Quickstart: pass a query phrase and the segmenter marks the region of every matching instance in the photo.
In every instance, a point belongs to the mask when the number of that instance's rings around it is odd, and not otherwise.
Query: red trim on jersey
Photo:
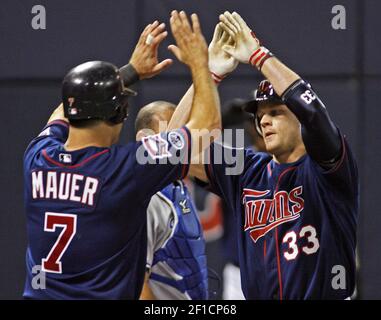
[[[250,196],[259,197],[267,195],[270,191],[271,190],[260,191],[244,188],[242,193],[242,197],[246,196]]]
[[[67,127],[69,127],[69,123],[67,121],[63,120],[54,120],[52,121],[48,123],[47,123],[46,127],[57,124],[63,125]]]
[[[277,262],[278,268],[278,272],[279,290],[279,299],[282,300],[283,300],[282,280],[281,273],[280,256],[279,252],[278,239],[278,228],[276,228],[275,230],[275,234],[276,240],[275,238],[276,244]]]
[[[267,166],[268,171],[270,178],[272,175],[272,171],[270,161]]]
[[[296,169],[298,167],[290,167],[288,168],[281,173],[278,179],[278,180],[275,190],[275,194],[278,190],[279,184],[281,179],[283,176],[283,175],[292,170]]]
[[[85,164],[91,160],[99,156],[108,152],[110,151],[107,149],[97,153],[87,158],[80,163],[75,165],[65,165],[61,163],[56,161],[48,156],[45,148],[42,152],[43,156],[51,163],[60,167],[71,169],[77,168]]]
[[[282,284],[281,269],[280,258],[278,242],[278,227],[276,227],[275,230],[275,242],[277,258],[278,279],[279,283],[279,299],[282,300],[283,300],[283,293]],[[298,167],[290,167],[286,169],[279,175],[275,190],[275,194],[278,190],[280,181],[283,176],[288,172],[297,168]]]
[[[183,179],[187,176],[189,169],[190,165],[189,152],[191,147],[190,145],[188,133],[186,129],[182,128],[180,128],[184,133],[186,141],[186,146],[187,150],[186,159],[187,163],[184,163],[182,169],[181,179]]]

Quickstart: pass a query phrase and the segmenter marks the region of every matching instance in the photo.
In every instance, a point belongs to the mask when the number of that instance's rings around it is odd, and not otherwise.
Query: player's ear
[[[136,141],[140,141],[144,138],[142,137],[145,137],[149,135],[143,130],[139,130],[136,135]]]

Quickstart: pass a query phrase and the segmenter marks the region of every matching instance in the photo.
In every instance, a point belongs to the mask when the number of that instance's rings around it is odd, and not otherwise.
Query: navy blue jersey
[[[31,142],[24,155],[25,198],[28,234],[27,265],[27,276],[24,294],[24,298],[57,299],[138,299],[144,280],[146,257],[146,212],[151,196],[172,182],[185,176],[187,172],[190,153],[190,134],[185,127],[181,129],[144,138],[142,142],[132,143],[125,145],[114,145],[108,148],[89,147],[74,151],[65,151],[64,144],[68,135],[68,124],[62,121],[56,121],[47,125],[43,132]],[[46,275],[46,289],[33,289],[32,282],[34,266],[40,266]]]
[[[205,166],[213,190],[227,201],[236,216],[242,288],[246,299],[346,299],[353,293],[355,282],[355,262],[356,230],[359,200],[359,187],[357,166],[345,138],[342,138],[343,145],[341,158],[333,168],[326,170],[312,160],[311,156],[305,155],[294,163],[276,164],[270,155],[263,153],[256,153],[249,149],[233,150],[233,158],[240,154],[244,160],[243,172],[238,175],[227,175],[226,170],[232,167],[230,156],[215,158],[224,150],[226,155],[230,155],[230,150],[216,143],[211,146],[210,151],[211,164]],[[333,286],[332,281],[338,269],[345,269],[345,288]]]

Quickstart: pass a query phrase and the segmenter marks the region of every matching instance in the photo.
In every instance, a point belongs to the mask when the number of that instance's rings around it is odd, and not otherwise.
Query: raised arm
[[[323,166],[331,166],[338,160],[341,154],[342,145],[340,136],[337,128],[330,118],[324,105],[313,90],[310,85],[303,80],[293,71],[281,62],[263,46],[239,14],[235,12],[226,12],[220,16],[221,25],[224,29],[236,41],[236,46],[224,46],[224,50],[241,62],[250,64],[261,72],[272,84],[276,92],[282,99],[289,109],[293,112],[300,122],[302,126],[302,137],[308,154],[316,161]]]
[[[141,34],[137,44],[136,45],[130,60],[128,64],[120,68],[120,72],[125,86],[131,85],[139,80],[150,78],[155,76],[163,71],[173,63],[172,59],[166,59],[160,62],[158,58],[158,48],[162,41],[166,38],[168,34],[165,30],[165,24],[156,21],[151,24],[147,25]]]
[[[189,130],[197,130],[206,129],[210,131],[214,129],[219,129],[221,124],[220,109],[219,111],[220,104],[217,91],[209,72],[208,65],[208,51],[206,42],[202,34],[198,18],[196,14],[191,15],[192,27],[184,11],[179,13],[176,11],[172,11],[170,20],[171,29],[177,45],[172,45],[168,47],[176,57],[190,68],[194,89],[194,94],[188,122],[186,124]]]
[[[220,103],[218,93],[209,71],[208,64],[208,48],[205,40],[202,34],[198,18],[196,14],[192,14],[191,19],[192,27],[185,12],[172,11],[170,20],[171,29],[177,45],[170,45],[168,48],[178,59],[189,67],[191,72],[193,84],[184,97],[177,109],[170,127],[175,128],[184,125],[190,130],[192,138],[192,164],[195,161],[199,163],[202,158],[202,152],[220,132],[221,126]],[[206,176],[202,168],[199,173],[200,178],[205,178]]]
[[[214,81],[216,87],[229,73],[231,73],[237,67],[238,63],[234,58],[227,54],[222,49],[223,44],[231,44],[234,42],[227,33],[218,25],[217,25],[215,29],[213,37],[208,49],[208,54],[209,56],[208,63],[210,75]],[[189,121],[194,99],[194,85],[192,84],[179,103],[171,119],[167,129],[169,130],[183,126]],[[192,161],[192,165],[190,166],[189,175],[196,177],[204,181],[207,181],[207,177],[204,171],[204,166],[199,160],[203,158],[202,154],[196,154]]]
[[[50,123],[54,121],[60,120],[63,121],[68,122],[68,120],[64,115],[64,111],[62,102],[53,112],[50,117],[47,123],[49,124]]]
[[[172,130],[180,127],[184,125],[189,121],[190,115],[192,109],[194,94],[194,88],[193,83],[186,92],[178,104],[168,124],[167,130]]]
[[[216,25],[213,37],[208,49],[209,61],[208,59],[209,70],[216,86],[230,73],[237,67],[238,61],[223,51],[222,46],[226,44],[233,44],[233,41],[229,35],[225,32],[223,30],[219,24]],[[188,122],[192,105],[194,93],[193,83],[180,101],[168,125],[168,130],[180,127]]]
[[[173,63],[172,59],[166,59],[160,62],[158,60],[158,48],[160,44],[166,37],[168,33],[165,30],[165,24],[156,21],[151,24],[147,25],[141,34],[132,55],[129,63],[119,69],[123,82],[126,87],[131,85],[139,80],[150,78],[158,74],[167,68]],[[68,122],[64,115],[63,104],[60,104],[54,111],[49,118],[48,123],[59,120]]]

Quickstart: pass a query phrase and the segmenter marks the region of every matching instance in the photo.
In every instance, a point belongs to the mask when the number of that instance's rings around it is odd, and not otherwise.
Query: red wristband
[[[273,57],[274,56],[270,51],[260,62],[258,66],[259,71],[261,71],[263,65],[265,61],[269,58]]]
[[[219,84],[226,76],[227,75],[220,76],[212,72],[210,72],[212,76],[212,78],[216,84]]]
[[[263,65],[263,64],[268,58],[273,56],[273,54],[266,48],[262,46],[253,52],[249,59],[249,63],[253,66],[255,66],[259,71]]]

